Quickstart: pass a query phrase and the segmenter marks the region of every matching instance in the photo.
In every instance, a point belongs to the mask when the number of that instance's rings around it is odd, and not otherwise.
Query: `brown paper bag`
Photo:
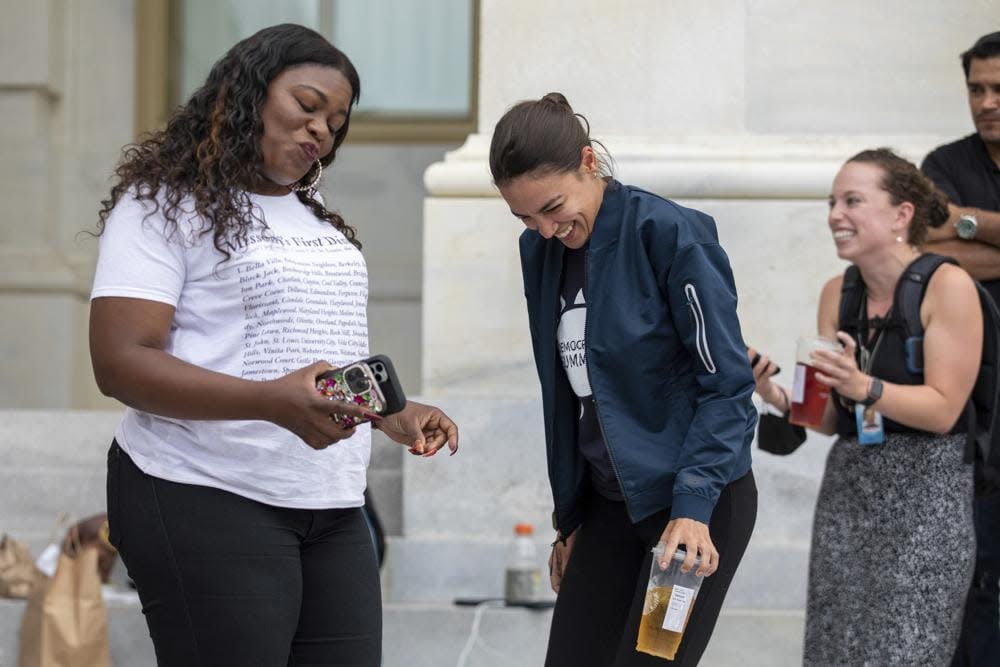
[[[27,598],[30,594],[37,578],[43,576],[36,569],[33,559],[27,546],[5,534],[0,542],[0,597],[15,598]]]
[[[97,569],[98,551],[93,547],[85,547],[75,558],[61,553],[55,574],[51,579],[38,584],[28,601],[21,625],[18,667],[111,667],[106,609],[103,600],[99,575]]]

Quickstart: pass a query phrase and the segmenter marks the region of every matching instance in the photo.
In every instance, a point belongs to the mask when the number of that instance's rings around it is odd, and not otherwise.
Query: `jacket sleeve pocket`
[[[694,284],[688,282],[684,287],[684,293],[687,299],[687,303],[691,316],[692,325],[694,330],[694,342],[698,357],[706,371],[712,374],[716,373],[717,369],[713,360],[708,343],[707,324],[698,296],[697,290]]]

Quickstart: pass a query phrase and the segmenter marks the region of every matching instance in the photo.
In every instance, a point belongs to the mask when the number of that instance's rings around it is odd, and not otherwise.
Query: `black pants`
[[[998,596],[1000,592],[1000,493],[995,492],[975,499],[974,512],[977,547],[974,577],[967,599],[959,642],[951,667],[984,667],[997,664],[1000,659],[1000,612],[998,608]]]
[[[116,545],[131,578],[135,581],[159,664],[166,667],[227,666],[379,665],[381,658],[381,607],[379,579],[372,540],[361,509],[302,510],[274,507],[209,487],[170,482],[144,474],[114,442],[108,454],[108,510],[112,544]]]
[[[610,501],[594,493],[591,497],[562,580],[553,616],[546,661],[547,667],[627,667],[662,665],[670,661],[634,651],[652,559],[650,550],[658,541],[669,519],[669,508],[636,524],[630,522],[623,503]],[[757,512],[757,492],[752,472],[725,487],[717,503],[709,524],[711,538],[720,555],[719,569],[702,582],[681,643],[673,663],[696,666],[708,643],[727,591],[750,538]]]

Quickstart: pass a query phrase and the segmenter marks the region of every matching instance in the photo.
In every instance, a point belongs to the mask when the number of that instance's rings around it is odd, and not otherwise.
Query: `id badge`
[[[860,404],[855,404],[855,412],[859,445],[878,445],[884,442],[883,419],[880,412],[871,407],[866,407]]]

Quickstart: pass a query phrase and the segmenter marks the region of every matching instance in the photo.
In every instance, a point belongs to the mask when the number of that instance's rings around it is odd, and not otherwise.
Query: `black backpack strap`
[[[923,356],[922,352],[923,328],[920,316],[920,308],[932,275],[944,263],[959,264],[952,258],[931,253],[925,253],[912,262],[905,270],[898,283],[894,301],[902,318],[905,331],[906,356],[907,370],[915,374],[923,374]],[[964,461],[972,464],[976,445],[976,409],[973,401],[969,400],[963,410],[968,433],[966,443]]]
[[[908,347],[922,344],[923,328],[920,316],[920,309],[927,287],[934,272],[944,263],[959,264],[952,258],[932,253],[925,253],[912,262],[904,271],[897,285],[894,303],[903,322]],[[910,371],[917,370],[922,372],[922,355],[920,355],[921,362]]]
[[[984,473],[996,482],[1000,482],[1000,430],[1000,310],[990,294],[981,284],[976,283],[984,319],[983,348],[979,374],[970,403],[972,412],[970,416],[982,457],[985,462]]]
[[[858,329],[858,315],[864,290],[864,286],[858,267],[852,264],[845,270],[841,291],[841,295],[838,318],[838,329],[853,335]]]

